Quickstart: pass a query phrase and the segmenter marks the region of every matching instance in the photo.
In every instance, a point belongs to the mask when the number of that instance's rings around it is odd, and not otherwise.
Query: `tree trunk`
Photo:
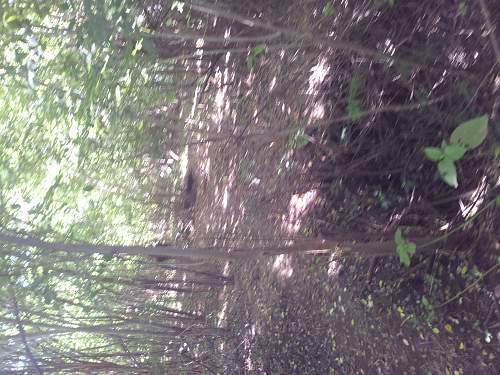
[[[358,256],[367,257],[396,255],[395,243],[391,240],[364,242],[359,242],[359,237],[355,240],[341,239],[304,239],[288,241],[286,244],[268,245],[257,247],[193,247],[185,248],[178,246],[117,246],[105,244],[100,245],[79,243],[81,244],[44,241],[32,236],[23,236],[16,234],[0,232],[0,242],[10,245],[34,247],[46,251],[55,251],[78,252],[90,254],[96,253],[107,254],[114,254],[123,253],[133,255],[156,256],[167,256],[204,259],[224,259],[228,260],[249,259],[264,256],[271,256],[283,254],[304,253],[321,253],[336,252],[341,256]],[[417,244],[419,250],[429,250],[436,249],[443,241],[430,243],[432,238],[409,238]]]

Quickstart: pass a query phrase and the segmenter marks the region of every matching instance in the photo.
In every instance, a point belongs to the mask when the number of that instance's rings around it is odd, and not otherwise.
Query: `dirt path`
[[[498,345],[491,338],[486,338],[475,311],[430,308],[423,298],[430,282],[419,278],[417,271],[403,271],[396,259],[385,259],[376,264],[361,260],[334,260],[319,256],[280,256],[243,263],[220,264],[220,269],[235,276],[235,288],[225,288],[216,301],[219,325],[229,327],[235,336],[221,345],[220,351],[236,360],[237,364],[221,359],[227,374],[494,374],[500,373],[500,354]],[[246,66],[244,57],[228,54],[220,58],[200,103],[191,120],[197,126],[191,140],[189,167],[196,177],[197,195],[193,211],[194,223],[191,238],[193,242],[215,245],[245,243],[259,244],[269,239],[308,235],[314,232],[315,220],[312,225],[310,207],[322,205],[318,182],[310,171],[316,154],[307,152],[310,147],[326,147],[318,143],[315,134],[303,134],[300,129],[330,117],[337,103],[336,90],[346,90],[346,86],[334,87],[327,67],[335,51],[286,50],[262,54],[253,67]],[[307,23],[298,7],[281,21],[292,25]],[[486,307],[488,296],[480,296]],[[318,5],[310,2],[308,12]],[[319,221],[329,221],[330,217],[319,217]],[[430,290],[437,288],[431,279]],[[204,138],[213,140],[199,143]]]
[[[371,263],[359,261],[332,261],[324,257],[279,256],[240,264],[222,265],[226,273],[235,274],[236,286],[220,295],[219,316],[221,325],[228,325],[236,335],[224,348],[234,347],[233,353],[239,362],[239,370],[228,366],[225,373],[288,374],[444,374],[495,374],[498,370],[498,352],[496,347],[483,349],[484,335],[479,329],[471,333],[461,327],[462,317],[451,315],[429,324],[425,321],[428,314],[420,304],[421,296],[412,284],[400,285],[392,270],[400,268],[397,262],[389,260],[386,267],[381,266],[371,281],[367,278]],[[309,203],[316,204],[314,185],[305,190],[303,168],[290,145],[290,138],[258,144],[251,139],[203,144],[193,150],[191,164],[195,169],[199,187],[195,210],[194,241],[216,244],[245,242],[305,234],[303,218]],[[273,122],[257,121],[252,128],[273,132],[285,128],[286,117],[270,107]],[[304,87],[315,70],[311,68],[303,79]],[[300,110],[293,102],[287,107],[296,111],[295,116],[300,117]],[[315,99],[302,100],[313,103]]]

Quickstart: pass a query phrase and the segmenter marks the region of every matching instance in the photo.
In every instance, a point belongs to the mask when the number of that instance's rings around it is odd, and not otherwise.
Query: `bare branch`
[[[492,23],[488,9],[484,0],[478,0],[487,28],[488,35],[493,49],[494,54],[496,58],[496,63],[500,68],[500,48],[495,35],[495,28]]]
[[[10,290],[12,305],[14,312],[14,314],[18,329],[21,340],[24,346],[26,355],[29,359],[33,366],[37,374],[42,375],[43,372],[38,365],[37,361],[34,356],[32,352],[26,339],[25,331],[23,323],[20,316],[20,312],[16,297],[13,291],[14,290]]]

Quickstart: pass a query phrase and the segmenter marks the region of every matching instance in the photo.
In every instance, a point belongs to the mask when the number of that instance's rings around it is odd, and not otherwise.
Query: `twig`
[[[14,292],[11,290],[10,292],[13,306],[15,319],[16,321],[19,334],[24,346],[26,355],[31,362],[38,375],[42,375],[43,372],[38,365],[36,360],[31,350],[27,341],[23,324],[20,315],[19,307]]]
[[[393,60],[393,57],[380,52],[357,44],[349,41],[333,40],[319,36],[312,36],[293,29],[278,27],[270,23],[253,18],[249,18],[226,10],[218,9],[211,5],[206,5],[197,1],[191,1],[187,3],[193,9],[200,12],[214,16],[229,19],[250,27],[256,27],[278,33],[295,41],[307,41],[318,46],[329,47],[334,49],[350,51],[361,55],[377,57],[385,59]]]
[[[500,266],[500,263],[497,263],[489,269],[475,281],[464,289],[440,305],[439,305],[435,308],[440,308],[446,305],[455,300],[467,292],[476,285],[490,273]]]
[[[495,35],[495,28],[491,22],[490,15],[488,9],[484,0],[477,0],[480,6],[482,11],[485,23],[487,27],[488,36],[490,40],[494,54],[496,58],[496,63],[500,68],[500,48]]]
[[[270,34],[256,36],[240,37],[229,37],[219,36],[201,35],[189,33],[179,32],[181,33],[167,32],[169,31],[159,32],[154,31],[152,32],[141,32],[140,35],[144,37],[178,41],[190,41],[203,40],[206,42],[225,43],[229,44],[230,43],[253,43],[274,40],[281,36],[281,34],[277,32]]]
[[[222,137],[215,137],[197,142],[195,144],[222,141],[232,138],[239,140],[260,137],[275,140],[281,137],[287,136],[292,133],[300,131],[300,128],[290,127],[275,131],[255,133],[247,134],[248,135],[243,134],[249,124],[238,134],[229,134]],[[365,111],[360,113],[358,117],[366,117],[366,116],[389,112],[398,112],[409,111],[423,108],[440,102],[444,100],[446,96],[440,96],[440,97],[426,101],[405,105],[390,105]],[[316,122],[315,124],[310,126],[310,128],[319,128],[326,125],[330,125],[336,123],[350,122],[354,121],[351,116],[346,115],[344,116],[330,118]]]
[[[427,247],[435,244],[441,242],[447,238],[452,234],[460,230],[467,225],[490,207],[490,206],[495,205],[496,202],[494,198],[493,200],[486,204],[482,209],[477,212],[463,223],[457,226],[457,227],[441,236],[433,240],[423,244],[419,246],[421,247]]]

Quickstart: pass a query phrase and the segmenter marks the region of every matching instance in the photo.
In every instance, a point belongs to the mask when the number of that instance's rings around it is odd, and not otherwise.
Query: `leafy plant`
[[[416,250],[416,244],[404,238],[401,229],[398,228],[395,234],[394,239],[396,246],[396,251],[399,256],[400,263],[409,268],[411,260],[410,262],[411,257],[415,254]]]
[[[303,132],[299,132],[290,138],[290,139],[287,144],[288,149],[301,149],[305,147],[310,141],[310,137],[306,136]]]
[[[483,142],[487,135],[488,117],[484,115],[464,122],[457,127],[451,134],[449,141],[443,140],[440,147],[425,147],[424,152],[425,156],[430,160],[436,162],[439,174],[443,181],[454,188],[458,188],[458,182],[455,162],[461,159],[466,152],[477,147]]]
[[[334,8],[331,1],[328,1],[324,6],[322,10],[322,12],[323,16],[328,17],[332,15],[334,11]]]
[[[246,61],[247,66],[251,69],[254,66],[258,56],[264,51],[266,47],[266,43],[259,43],[251,50],[249,55],[247,56]]]
[[[358,97],[359,91],[363,83],[362,77],[356,75],[351,79],[349,91],[348,102],[346,110],[350,118],[354,121],[358,120],[361,116],[361,103]]]

